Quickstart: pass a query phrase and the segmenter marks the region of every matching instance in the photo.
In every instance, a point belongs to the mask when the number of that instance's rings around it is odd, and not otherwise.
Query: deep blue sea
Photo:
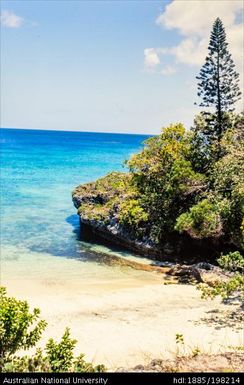
[[[51,131],[41,130],[1,129],[1,240],[2,260],[8,262],[12,261],[12,269],[17,273],[21,266],[26,270],[36,260],[44,261],[57,258],[86,260],[87,256],[85,252],[87,245],[79,240],[79,221],[71,197],[71,192],[77,185],[94,180],[112,171],[127,171],[123,164],[132,154],[139,151],[142,147],[142,142],[149,136],[102,133]]]

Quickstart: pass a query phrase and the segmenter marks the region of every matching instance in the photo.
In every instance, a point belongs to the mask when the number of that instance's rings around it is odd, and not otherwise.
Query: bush
[[[164,239],[166,235],[174,231],[174,227],[176,218],[189,207],[195,202],[194,191],[201,189],[204,185],[204,177],[193,170],[191,162],[189,159],[190,145],[190,140],[189,135],[182,124],[176,124],[162,129],[162,133],[158,136],[151,138],[145,142],[145,148],[139,153],[133,156],[128,162],[129,167],[132,174],[132,184],[134,185],[144,209],[148,216],[148,222],[149,236],[154,242],[159,243]]]
[[[216,296],[220,296],[224,299],[227,299],[232,297],[235,293],[239,293],[243,301],[244,299],[244,277],[242,274],[238,273],[227,281],[228,282],[220,282],[222,281],[217,282],[212,286],[211,287],[206,284],[198,284],[197,289],[201,290],[202,294],[202,298],[215,298]]]
[[[237,251],[235,252],[231,252],[227,255],[223,255],[217,260],[220,266],[226,270],[236,273],[226,281],[222,282],[221,281],[217,282],[213,285],[211,287],[206,284],[199,284],[197,288],[201,290],[203,299],[208,297],[213,298],[219,295],[224,299],[230,298],[232,296],[236,293],[239,293],[242,299],[244,299],[244,275],[242,274],[244,271],[244,259],[242,255]]]
[[[30,356],[26,355],[21,357],[13,355],[3,364],[3,372],[102,372],[106,371],[105,365],[99,365],[95,366],[91,363],[85,361],[83,353],[76,357],[74,357],[74,352],[73,352],[76,342],[76,340],[71,339],[69,329],[67,328],[59,343],[50,338],[45,348],[46,354],[41,349],[37,349],[34,355]]]
[[[222,235],[222,226],[220,216],[216,208],[216,206],[207,199],[204,199],[194,206],[190,208],[189,212],[183,214],[177,218],[175,228],[177,230],[180,232],[184,231],[194,238],[200,238],[218,236]]]
[[[51,371],[53,372],[68,371],[72,364],[74,358],[73,351],[77,341],[70,338],[70,333],[69,329],[66,329],[61,339],[60,343],[55,342],[51,337],[46,345],[47,361],[49,362]]]
[[[40,314],[40,310],[35,308],[31,314],[28,303],[25,301],[18,300],[12,297],[7,297],[5,288],[1,287],[0,290],[0,361],[2,364],[20,349],[26,350],[34,346],[38,342],[41,337],[42,333],[46,326],[46,322],[39,319]]]
[[[244,248],[244,173],[243,150],[244,143],[243,116],[225,112],[224,122],[225,126],[220,143],[210,135],[210,123],[205,114],[200,114],[195,120],[194,127],[188,132],[181,123],[164,127],[159,135],[149,138],[146,142],[142,151],[133,155],[127,163],[130,172],[122,174],[118,173],[113,173],[93,183],[82,186],[76,190],[85,198],[80,203],[79,213],[86,219],[100,221],[106,224],[114,224],[119,222],[129,234],[139,239],[146,238],[149,243],[160,246],[173,241],[176,237],[176,231],[181,233],[185,232],[192,238],[206,239],[206,243],[214,244],[214,239],[221,246],[220,238],[226,243],[233,245],[238,249]]]
[[[67,328],[59,343],[50,338],[45,347],[46,354],[41,349],[37,349],[34,355],[17,356],[15,353],[21,349],[28,349],[35,346],[41,337],[42,332],[47,324],[44,320],[39,320],[40,310],[35,308],[32,314],[29,310],[29,304],[25,301],[21,301],[6,296],[6,288],[0,288],[0,349],[1,354],[0,371],[5,372],[101,372],[106,370],[104,365],[93,366],[93,364],[85,361],[83,353],[77,357],[74,357],[74,348],[77,341],[71,338],[69,329]],[[29,330],[30,326],[34,324],[33,329]]]
[[[119,221],[122,225],[129,226],[129,227],[138,237],[143,234],[142,227],[144,223],[148,221],[148,215],[143,208],[140,203],[139,200],[135,199],[125,199],[119,206]]]
[[[217,261],[221,267],[225,269],[226,270],[236,272],[236,271],[243,272],[244,272],[244,257],[240,254],[241,253],[237,251],[235,252],[230,252],[230,253],[226,255],[222,255]]]

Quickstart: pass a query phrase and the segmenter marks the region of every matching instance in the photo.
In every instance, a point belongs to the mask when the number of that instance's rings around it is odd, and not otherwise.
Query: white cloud
[[[172,56],[173,65],[182,64],[193,66],[199,66],[203,63],[207,53],[207,49],[212,25],[216,18],[220,17],[225,27],[230,51],[232,55],[238,71],[242,74],[243,66],[243,58],[241,54],[243,47],[243,24],[241,24],[241,13],[243,9],[243,4],[242,0],[227,0],[223,1],[215,0],[196,0],[192,1],[186,0],[174,0],[167,5],[163,13],[157,18],[156,23],[166,29],[176,29],[182,37],[181,41],[175,46],[154,49],[157,53],[159,62],[163,61],[163,55]]]
[[[190,65],[198,65],[202,64],[207,54],[208,40],[208,38],[204,38],[198,39],[194,37],[190,38],[187,38],[182,40],[177,46],[173,47],[169,50],[168,49],[168,53],[174,56],[177,63],[182,63]]]
[[[12,12],[8,10],[3,10],[1,13],[1,23],[4,27],[11,28],[18,28],[22,26],[24,20],[22,17],[18,16]]]
[[[159,63],[160,65],[160,60],[156,49],[152,48],[146,48],[144,51],[144,60],[145,68],[149,70],[153,70]]]
[[[178,29],[183,36],[199,36],[201,37],[208,33],[214,20],[219,16],[227,28],[234,25],[236,16],[236,13],[242,10],[243,4],[242,0],[227,0],[223,1],[215,0],[196,0],[192,1],[186,0],[175,0],[165,7],[165,11],[157,18],[156,22],[160,25],[169,29]]]

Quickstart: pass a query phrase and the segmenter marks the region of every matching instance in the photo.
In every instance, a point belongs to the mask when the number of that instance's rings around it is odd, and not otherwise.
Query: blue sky
[[[194,104],[196,100],[196,84],[195,77],[198,73],[205,56],[212,23],[217,16],[221,17],[225,25],[230,48],[239,71],[242,67],[243,60],[241,56],[243,27],[241,23],[242,1],[195,0],[167,1],[80,1],[64,0],[28,1],[18,0],[12,1],[2,0],[1,5],[1,73],[2,77],[1,96],[1,127],[112,132],[147,133],[158,133],[161,127],[173,122],[181,121],[189,128],[198,109]]]

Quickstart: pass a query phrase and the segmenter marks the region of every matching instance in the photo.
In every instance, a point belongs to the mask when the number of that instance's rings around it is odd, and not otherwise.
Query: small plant
[[[207,299],[205,298],[210,298],[212,299],[219,295],[220,296],[224,299],[227,299],[231,297],[234,293],[238,293],[239,292],[242,299],[243,301],[244,297],[244,275],[238,273],[228,280],[229,281],[223,282],[219,281],[217,282],[212,286],[211,287],[205,283],[197,285],[197,289],[202,291],[202,298]]]
[[[193,347],[192,354],[193,358],[194,357],[198,356],[201,352],[201,351],[199,347],[195,347],[194,349]]]
[[[176,357],[180,356],[181,354],[185,354],[185,344],[183,334],[178,333],[175,335],[176,349]]]
[[[231,297],[236,293],[239,293],[242,300],[244,300],[244,274],[243,276],[244,268],[244,259],[242,255],[237,251],[235,252],[231,252],[225,255],[220,256],[217,260],[220,266],[224,269],[231,272],[235,273],[226,281],[219,281],[215,282],[212,286],[202,283],[197,286],[197,289],[201,290],[202,298],[209,298],[213,299],[217,296],[221,296],[223,299],[227,299]]]
[[[232,345],[228,346],[228,350],[229,349],[236,351],[244,352],[244,345],[240,345],[234,346],[235,345]]]
[[[236,271],[243,272],[244,272],[244,257],[240,254],[241,253],[237,251],[235,252],[231,252],[225,255],[222,255],[217,261],[221,267],[225,269],[226,270],[236,272]]]
[[[184,338],[182,334],[178,334],[178,332],[175,337],[176,343],[177,344],[182,344],[183,346],[184,342]]]

